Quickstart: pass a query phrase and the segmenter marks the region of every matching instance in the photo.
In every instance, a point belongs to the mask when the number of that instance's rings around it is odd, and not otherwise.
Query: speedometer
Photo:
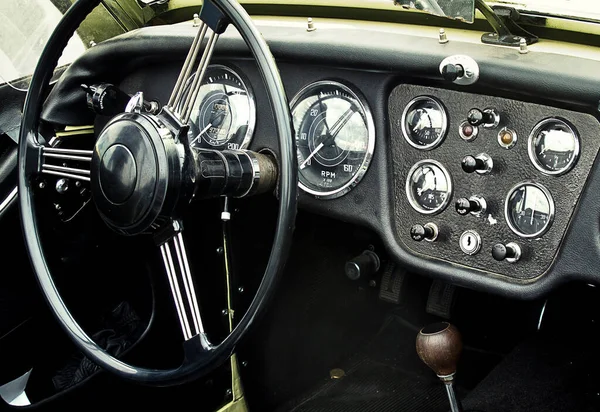
[[[210,65],[206,71],[197,98],[193,106],[188,137],[191,147],[197,147],[217,149],[244,149],[248,147],[252,138],[255,124],[255,106],[252,90],[239,74],[232,69],[222,65]],[[193,81],[193,77],[188,80],[188,86],[185,93],[189,93]]]
[[[360,182],[367,170],[373,154],[375,139],[374,123],[367,105],[362,97],[348,86],[332,81],[320,81],[307,86],[298,93],[291,103],[299,168],[299,187],[306,192],[322,198],[330,199],[344,195]]]

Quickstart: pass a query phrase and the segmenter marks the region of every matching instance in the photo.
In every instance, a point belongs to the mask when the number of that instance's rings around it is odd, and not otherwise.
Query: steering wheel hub
[[[135,113],[125,113],[115,117],[107,124],[98,137],[92,157],[91,180],[92,196],[100,214],[109,227],[122,234],[133,235],[146,231],[159,215],[169,214],[176,202],[181,180],[180,158],[174,140],[165,134],[165,129],[160,127],[152,116]]]
[[[115,144],[107,149],[104,153],[100,161],[99,182],[101,188],[107,200],[115,204],[122,204],[128,200],[134,192],[137,180],[137,167],[135,158],[129,149],[124,144]]]

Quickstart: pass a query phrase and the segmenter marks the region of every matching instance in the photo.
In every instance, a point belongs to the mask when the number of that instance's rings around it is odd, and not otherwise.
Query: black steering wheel
[[[241,338],[248,332],[273,292],[277,277],[283,269],[290,249],[296,213],[297,177],[295,149],[288,103],[275,61],[266,43],[246,12],[235,0],[205,0],[200,15],[202,22],[169,103],[158,112],[145,111],[142,96],[135,95],[125,112],[114,117],[99,134],[93,151],[58,148],[47,143],[39,132],[41,110],[53,71],[64,47],[84,18],[99,4],[100,0],[79,0],[68,10],[50,38],[34,72],[24,108],[18,154],[20,209],[24,235],[30,259],[44,295],[63,328],[84,354],[106,370],[127,379],[151,385],[174,385],[205,375],[230,357]],[[124,235],[152,235],[160,248],[184,338],[184,360],[177,369],[161,370],[137,367],[120,361],[97,345],[80,327],[63,301],[50,273],[40,240],[34,204],[34,178],[41,174],[59,175],[90,182],[93,200],[100,215],[110,228]],[[192,198],[229,196],[240,197],[273,190],[277,184],[279,200],[278,217],[273,246],[263,279],[246,313],[227,337],[219,344],[211,343],[204,332],[179,220]],[[187,138],[190,99],[180,89],[198,56],[200,62],[196,77],[198,88],[218,37],[230,23],[235,26],[253,54],[262,75],[276,123],[280,153],[278,162],[269,156],[248,151],[232,150],[218,151],[190,149]],[[52,159],[65,159],[88,165],[90,169],[52,165]]]

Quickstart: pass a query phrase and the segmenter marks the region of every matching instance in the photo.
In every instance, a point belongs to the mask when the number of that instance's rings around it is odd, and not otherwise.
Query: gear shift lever
[[[446,322],[440,322],[422,328],[418,334],[416,341],[416,347],[417,353],[420,358],[427,366],[431,368],[442,381],[444,383],[449,400],[452,412],[462,412],[462,407],[455,393],[453,385],[457,365],[462,349],[462,341],[459,331],[452,325]]]

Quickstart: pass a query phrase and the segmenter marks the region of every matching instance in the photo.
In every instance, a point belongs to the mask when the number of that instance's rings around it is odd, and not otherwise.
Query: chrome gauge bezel
[[[513,232],[519,236],[526,239],[532,239],[541,237],[550,229],[553,223],[555,215],[555,205],[554,200],[549,190],[541,184],[531,181],[525,181],[519,183],[511,188],[505,198],[504,215],[506,223]],[[548,222],[541,231],[531,234],[526,234],[521,232],[513,223],[509,215],[509,200],[515,191],[523,186],[534,186],[541,190],[549,203],[549,209]]]
[[[300,170],[298,186],[301,190],[318,198],[327,200],[341,197],[349,192],[361,182],[369,167],[373,156],[375,144],[375,126],[372,113],[364,97],[355,87],[331,80],[323,80],[308,84],[295,94],[290,103],[290,108],[292,115],[297,105],[315,89],[326,86],[339,88],[348,94],[357,101],[364,114],[367,128],[368,143],[364,158],[356,174],[345,184],[339,188],[329,191],[320,191],[309,188],[300,181]]]
[[[448,115],[444,106],[440,100],[434,97],[426,95],[422,95],[414,98],[406,105],[402,114],[401,121],[401,128],[403,136],[407,143],[418,150],[431,150],[437,147],[445,140],[448,129]],[[409,112],[415,105],[422,101],[431,101],[436,104],[442,115],[442,119],[443,125],[442,130],[438,138],[433,142],[427,145],[419,145],[412,140],[406,128],[406,119]]]
[[[254,93],[252,88],[244,75],[231,67],[221,64],[210,64],[207,68],[203,81],[207,79],[207,73],[211,70],[222,70],[227,72],[238,80],[247,94],[249,114],[248,121],[248,127],[239,149],[247,149],[252,141],[256,122],[256,105]],[[188,78],[184,87],[185,93],[189,93],[189,88],[194,80],[195,74]],[[199,93],[193,105],[195,111],[199,106],[201,97]]]
[[[447,169],[438,161],[431,159],[424,159],[414,164],[409,171],[406,179],[405,188],[405,192],[410,205],[419,213],[426,215],[436,215],[444,211],[450,202],[453,195],[453,184],[451,176]],[[411,186],[411,179],[415,171],[425,164],[433,164],[441,170],[447,182],[448,190],[447,189],[448,194],[444,202],[435,209],[429,210],[423,209],[412,195]]]
[[[580,152],[580,136],[572,125],[564,119],[553,117],[547,118],[541,121],[534,127],[529,136],[528,141],[528,154],[531,162],[536,169],[545,175],[558,176],[566,174],[573,169],[579,158]],[[541,164],[539,162],[535,153],[534,140],[538,133],[549,123],[560,123],[566,127],[572,134],[575,138],[575,147],[572,159],[565,167],[559,170],[553,171],[547,169]]]

